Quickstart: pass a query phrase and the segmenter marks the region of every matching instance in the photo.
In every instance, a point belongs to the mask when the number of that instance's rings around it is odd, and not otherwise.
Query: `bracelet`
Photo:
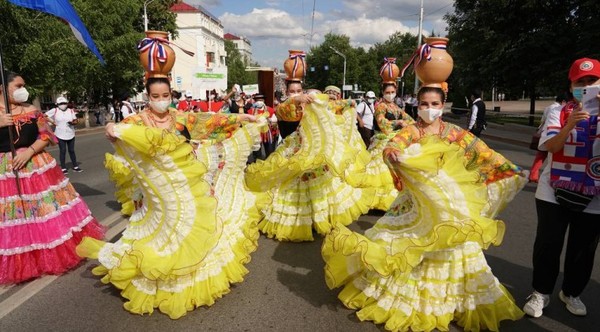
[[[32,147],[34,146],[29,146],[29,147],[34,153],[35,154],[38,152]]]

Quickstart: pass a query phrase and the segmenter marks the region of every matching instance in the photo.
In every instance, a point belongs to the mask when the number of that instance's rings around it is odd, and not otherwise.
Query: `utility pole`
[[[421,0],[420,7],[419,25],[418,36],[418,41],[417,48],[419,48],[422,42],[422,33],[423,19],[424,11],[423,4],[423,0]],[[414,94],[417,94],[419,86],[419,81],[415,71],[415,77]]]
[[[147,9],[147,5],[154,1],[155,0],[146,0],[144,3],[143,10],[144,8],[144,31],[148,31],[148,24]]]
[[[343,63],[343,84],[342,88],[343,98],[345,98],[345,92],[344,88],[346,81],[345,82],[346,74],[346,56],[342,53],[333,47],[331,45],[330,48],[331,49],[337,54],[343,57],[344,62]]]

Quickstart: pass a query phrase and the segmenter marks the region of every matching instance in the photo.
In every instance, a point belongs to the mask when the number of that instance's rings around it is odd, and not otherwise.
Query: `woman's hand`
[[[293,101],[300,104],[308,104],[312,103],[315,99],[313,95],[305,94],[301,94],[294,97],[293,96]]]
[[[105,130],[105,135],[110,142],[114,142],[117,140],[117,136],[115,135],[114,128],[115,124],[114,123],[110,123],[106,125]]]
[[[576,127],[577,123],[581,122],[580,121],[589,119],[590,115],[589,112],[583,111],[581,108],[581,103],[579,106],[572,111],[568,118],[566,126],[567,127],[571,130]]]
[[[239,115],[240,121],[244,122],[256,122],[257,119],[256,116],[249,114],[241,114]]]
[[[400,162],[401,158],[401,153],[398,151],[392,151],[388,153],[388,159],[394,162]]]
[[[14,117],[10,114],[5,113],[4,111],[0,111],[0,128],[9,126],[14,125],[13,118]]]
[[[15,170],[19,170],[23,168],[32,157],[34,153],[33,149],[29,148],[19,151],[17,153],[13,159],[13,169]]]

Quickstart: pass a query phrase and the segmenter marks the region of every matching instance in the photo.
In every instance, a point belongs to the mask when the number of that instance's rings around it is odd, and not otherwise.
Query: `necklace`
[[[427,132],[425,131],[426,127],[423,126],[423,121],[420,119],[419,119],[416,124],[417,129],[418,128],[420,136],[423,137],[427,135],[425,134],[436,135],[440,137],[441,137],[444,129],[445,129],[445,124],[444,122],[440,120],[440,124],[439,128],[438,133]]]
[[[163,118],[158,118],[152,111],[148,111],[146,114],[148,119],[149,119],[153,126],[153,127],[160,128],[162,127],[158,125],[161,124],[169,123],[169,127],[164,129],[171,129],[174,123],[173,119],[173,115],[171,114],[168,115]]]

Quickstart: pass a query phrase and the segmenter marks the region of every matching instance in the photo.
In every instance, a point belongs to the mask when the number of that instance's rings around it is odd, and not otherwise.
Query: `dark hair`
[[[572,93],[568,92],[561,92],[559,93],[558,93],[555,99],[556,102],[561,103],[564,101],[565,102],[567,102],[573,99]]]
[[[170,89],[170,80],[169,82],[168,78],[160,77],[150,77],[152,78],[148,78],[145,85],[146,92],[149,93],[150,87],[155,84],[167,84],[169,87],[169,91]]]
[[[21,76],[22,75],[9,71],[4,71],[3,75],[4,75],[5,80],[6,84],[7,84],[11,83],[14,79]],[[2,85],[0,80],[0,88]]]
[[[297,83],[301,85],[302,88],[303,86],[302,81],[296,80],[285,80],[286,90],[286,91],[289,90],[289,86],[292,84]]]
[[[181,92],[174,90],[172,92],[172,96],[177,99],[180,99],[182,95]]]
[[[475,98],[481,98],[481,90],[479,89],[474,89],[473,91],[472,89],[471,95]]]
[[[426,93],[434,93],[438,94],[441,98],[442,102],[445,102],[446,96],[445,92],[441,88],[437,87],[421,87],[418,91],[417,96],[417,100],[421,100],[422,95]]]
[[[383,95],[384,92],[388,86],[392,86],[397,92],[397,88],[396,84],[392,83],[383,83],[381,87],[381,94]]]

